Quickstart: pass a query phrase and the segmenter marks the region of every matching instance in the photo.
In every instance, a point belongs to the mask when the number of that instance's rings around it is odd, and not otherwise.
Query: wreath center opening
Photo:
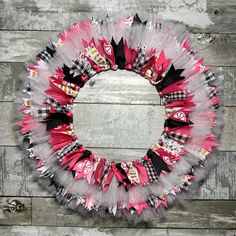
[[[156,144],[163,130],[165,111],[164,106],[161,105],[160,98],[155,88],[151,85],[149,81],[134,72],[123,70],[114,71],[110,70],[96,75],[90,79],[79,93],[75,101],[74,108],[74,126],[79,142],[94,152],[97,156],[108,156],[109,159],[117,161],[127,161],[132,160],[138,156],[143,156],[151,145]]]

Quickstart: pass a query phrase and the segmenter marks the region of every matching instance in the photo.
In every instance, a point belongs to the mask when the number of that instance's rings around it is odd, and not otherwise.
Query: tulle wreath
[[[26,65],[27,75],[22,78],[20,89],[16,93],[15,103],[19,112],[17,118],[17,136],[26,151],[26,155],[34,170],[39,182],[51,192],[63,203],[85,215],[97,214],[101,217],[113,215],[120,218],[124,217],[133,222],[146,221],[159,217],[163,217],[165,210],[179,202],[195,191],[215,165],[215,158],[212,158],[214,146],[219,146],[219,132],[221,125],[219,106],[220,100],[218,96],[219,90],[215,81],[215,76],[191,48],[188,34],[185,28],[176,25],[172,22],[152,19],[143,22],[136,13],[125,18],[110,16],[81,20],[59,34],[56,40],[52,40],[47,44],[46,48],[37,54],[36,62]],[[128,70],[140,74],[154,86],[162,99],[165,110],[165,119],[163,131],[156,143],[152,145],[143,158],[127,162],[121,160],[117,162],[97,156],[80,143],[73,126],[73,103],[80,90],[89,79],[96,74],[104,71],[117,69]]]

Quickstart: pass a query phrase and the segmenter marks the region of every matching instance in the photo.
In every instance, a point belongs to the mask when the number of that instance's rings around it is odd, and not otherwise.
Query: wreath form
[[[203,59],[196,59],[197,55],[190,47],[190,42],[186,31],[170,22],[158,21],[154,20],[142,22],[137,14],[123,19],[116,17],[95,18],[79,21],[68,29],[58,35],[58,39],[49,43],[45,49],[36,55],[36,63],[26,66],[28,74],[23,80],[22,87],[17,93],[15,103],[19,112],[17,119],[19,130],[16,135],[26,151],[27,158],[30,162],[39,181],[62,202],[71,208],[85,214],[97,213],[101,216],[112,214],[117,217],[124,217],[131,221],[147,221],[163,216],[166,209],[181,199],[181,195],[193,192],[206,177],[215,164],[212,147],[219,146],[218,140],[221,123],[219,113],[219,89],[214,83],[215,77],[208,67],[203,65]],[[114,70],[121,69],[132,71],[149,80],[156,89],[164,104],[166,116],[163,132],[157,143],[151,147],[143,158],[127,162],[123,161],[115,162],[95,155],[79,142],[74,130],[73,121],[72,105],[79,91],[90,78],[96,74],[110,69]]]

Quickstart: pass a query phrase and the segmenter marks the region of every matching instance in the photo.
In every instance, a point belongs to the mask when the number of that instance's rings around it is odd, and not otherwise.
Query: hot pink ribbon
[[[135,59],[137,56],[137,51],[133,48],[129,48],[128,45],[127,41],[125,39],[124,44],[124,51],[126,62],[126,66],[124,67],[128,70],[132,70],[133,68],[133,64],[135,60]]]
[[[116,70],[119,67],[116,65],[114,51],[112,45],[109,43],[104,39],[100,40],[99,41],[101,46],[103,50],[103,55],[104,53],[106,57],[107,57],[111,64],[112,69]]]
[[[97,184],[98,183],[100,185],[102,181],[104,168],[106,160],[105,159],[101,159],[98,164],[94,173],[94,178]]]

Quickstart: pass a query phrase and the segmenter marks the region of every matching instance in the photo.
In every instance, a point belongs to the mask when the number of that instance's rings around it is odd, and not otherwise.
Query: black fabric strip
[[[76,174],[76,171],[75,170],[71,170],[72,176],[74,178]]]
[[[143,24],[145,26],[147,24],[147,20],[143,22],[141,20],[137,13],[136,13],[133,19],[132,27],[134,25],[138,25]]]
[[[47,130],[49,130],[55,128],[60,125],[64,124],[68,124],[73,123],[73,118],[68,116],[64,113],[53,113],[51,114],[47,117],[45,118],[43,122],[47,123],[46,124]]]
[[[165,77],[163,77],[163,79],[157,84],[155,86],[158,92],[162,91],[163,89],[176,82],[184,79],[185,78],[184,76],[180,76],[181,74],[184,70],[185,69],[178,69],[176,70],[173,65],[173,63],[170,68]]]
[[[129,180],[127,175],[123,168],[121,167],[121,163],[117,163],[116,166],[116,167],[120,173],[124,176],[123,181],[128,184],[131,184],[131,181]]]
[[[74,73],[70,73],[70,68],[64,64],[62,68],[64,75],[63,80],[67,81],[68,82],[72,83],[79,86],[81,89],[84,86],[85,82],[81,79],[81,75],[78,75],[74,76]]]
[[[23,142],[26,143],[30,143],[30,133],[28,132],[24,134],[23,138]]]
[[[76,163],[77,163],[82,160],[89,157],[92,153],[91,151],[87,150],[85,150],[84,154],[80,157]]]
[[[47,46],[46,45],[46,50],[53,58],[53,56],[55,53],[56,52],[55,47],[54,45],[51,45],[52,48],[51,48]]]
[[[186,122],[180,122],[169,118],[165,120],[164,127],[174,128],[183,126],[187,126],[194,123],[190,122],[192,121]]]
[[[120,40],[118,44],[116,44],[113,37],[112,36],[111,44],[113,48],[115,57],[116,64],[117,64],[119,69],[124,69],[125,67],[126,60],[125,58],[124,49],[124,45],[123,36]]]
[[[147,156],[150,158],[155,170],[157,175],[160,176],[162,170],[169,172],[170,172],[170,170],[168,166],[164,160],[158,155],[153,151],[150,148],[147,153]]]

